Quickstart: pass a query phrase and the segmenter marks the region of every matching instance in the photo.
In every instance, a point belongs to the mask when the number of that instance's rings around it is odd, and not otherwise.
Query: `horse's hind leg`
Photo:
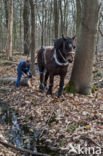
[[[47,82],[49,75],[48,71],[47,73],[46,71],[44,82],[44,88],[48,87],[47,86]]]
[[[47,92],[47,95],[52,94],[52,89],[53,85],[54,75],[50,75],[50,83],[49,81],[50,85],[49,83],[49,88]]]
[[[61,76],[60,79],[60,81],[58,93],[58,97],[60,97],[63,93],[64,80],[64,76]]]
[[[44,90],[43,80],[44,78],[43,72],[44,70],[43,66],[41,69],[39,66],[40,76],[40,82],[39,89],[42,94]]]

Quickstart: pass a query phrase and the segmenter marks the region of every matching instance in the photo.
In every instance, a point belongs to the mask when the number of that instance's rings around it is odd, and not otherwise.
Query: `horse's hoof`
[[[58,92],[58,98],[62,96],[63,94],[62,90],[61,92]]]
[[[45,90],[39,89],[40,93],[43,93],[44,91]]]
[[[63,95],[58,95],[58,99],[59,98]]]
[[[52,91],[50,90],[48,90],[46,94],[47,95],[52,95]]]
[[[44,86],[44,90],[47,90],[48,89],[47,86]]]
[[[45,87],[41,86],[40,85],[39,90],[42,94],[44,92],[44,88]]]

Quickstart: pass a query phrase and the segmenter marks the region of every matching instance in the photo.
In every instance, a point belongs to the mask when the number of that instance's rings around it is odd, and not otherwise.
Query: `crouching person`
[[[20,62],[17,69],[17,74],[16,87],[19,87],[20,85],[20,81],[22,77],[22,75],[26,75],[28,78],[32,78],[32,74],[30,70],[30,61],[28,60],[24,60]],[[32,87],[31,83],[31,79],[29,79],[28,83],[30,87]]]

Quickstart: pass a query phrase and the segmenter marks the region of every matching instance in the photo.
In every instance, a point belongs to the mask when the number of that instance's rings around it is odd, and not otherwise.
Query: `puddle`
[[[11,109],[9,109],[9,107],[6,103],[2,102],[2,104],[0,101],[0,124],[5,125],[7,125],[8,129],[8,130],[5,131],[5,136],[9,143],[13,143],[12,144],[17,146],[18,147],[27,148],[25,149],[32,150],[34,152],[39,152],[48,154],[52,156],[66,156],[63,154],[61,154],[57,152],[51,151],[50,149],[42,147],[36,146],[39,144],[38,140],[40,136],[41,134],[42,136],[42,132],[33,128],[32,128],[26,124],[26,123],[22,125],[23,124],[20,124],[18,115]]]

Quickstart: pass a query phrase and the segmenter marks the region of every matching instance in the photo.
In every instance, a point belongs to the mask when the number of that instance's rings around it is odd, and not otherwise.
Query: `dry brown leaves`
[[[59,99],[57,97],[58,79],[60,78],[56,77],[55,78],[54,87],[52,96],[46,96],[45,92],[44,94],[39,93],[38,89],[39,83],[39,76],[37,73],[34,79],[33,84],[33,88],[23,87],[21,87],[15,90],[13,85],[8,87],[12,89],[8,92],[9,93],[4,94],[0,98],[4,99],[10,102],[12,108],[20,115],[21,121],[26,121],[27,123],[31,123],[35,128],[45,130],[45,135],[40,138],[40,140],[47,142],[52,145],[55,146],[66,148],[71,141],[73,143],[80,142],[83,144],[83,140],[81,141],[80,137],[83,136],[88,136],[101,146],[103,146],[103,89],[101,89],[96,92],[95,93],[88,96],[85,96],[77,94],[73,95],[74,94],[67,94]],[[13,75],[9,77],[15,77],[16,75],[16,66],[15,68],[9,67],[0,67],[1,71],[1,76],[3,77],[11,75]],[[52,117],[54,121],[47,125],[47,121],[51,121]],[[66,84],[68,81],[68,77],[70,76],[67,76],[65,82]],[[67,75],[70,75],[71,67],[70,65],[70,70]],[[5,73],[4,71],[3,69],[5,69]],[[3,86],[6,87],[8,86]]]

